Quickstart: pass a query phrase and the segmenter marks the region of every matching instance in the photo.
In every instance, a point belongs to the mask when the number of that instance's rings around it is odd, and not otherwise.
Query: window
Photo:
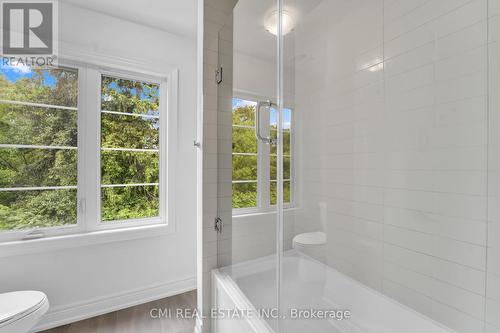
[[[159,85],[102,75],[101,81],[101,221],[108,221],[155,217],[159,216],[159,121]]]
[[[269,146],[257,141],[255,134],[255,112],[256,102],[233,97],[233,104],[232,141],[233,145],[232,158],[232,209],[260,209],[265,210],[276,204],[277,164],[277,151],[274,145]],[[283,113],[283,167],[284,201],[288,204],[292,204],[292,183],[291,110],[287,108]],[[268,123],[261,126],[268,128],[271,136],[277,138],[277,115],[275,110],[271,110]]]
[[[233,120],[232,129],[232,144],[233,148],[232,157],[232,193],[233,208],[242,208],[257,207],[258,161],[258,143],[255,136],[255,109],[256,103],[239,99],[233,99],[233,111],[232,116]]]
[[[33,70],[28,68],[2,68],[0,79],[0,231],[52,226],[73,225],[77,223],[77,163],[78,159],[77,138],[78,70],[69,69]]]
[[[291,139],[291,110],[286,108],[283,111],[283,190],[283,197],[284,203],[291,203],[291,179],[292,171]],[[270,146],[270,205],[276,205],[277,189],[277,155],[276,146]],[[271,137],[275,139],[277,138],[277,118],[275,110],[271,110],[270,129]]]
[[[5,67],[0,67],[0,240],[14,240],[23,238],[35,229],[43,235],[52,235],[131,226],[166,223],[166,179],[160,167],[166,156],[166,145],[162,144],[166,129],[159,123],[163,116],[162,110],[165,103],[164,79],[134,74],[102,72],[91,66],[72,66],[41,70],[25,67]]]

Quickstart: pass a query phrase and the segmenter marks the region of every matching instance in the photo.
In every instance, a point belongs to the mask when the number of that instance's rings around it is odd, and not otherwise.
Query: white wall
[[[196,250],[196,217],[194,208],[196,193],[196,157],[193,145],[196,129],[196,41],[178,37],[168,33],[68,5],[60,2],[60,40],[85,51],[117,57],[139,59],[145,62],[164,63],[179,69],[179,99],[178,130],[177,173],[175,233],[168,235],[39,253],[0,258],[0,292],[22,289],[38,289],[47,293],[51,304],[50,313],[41,324],[44,328],[53,325],[48,320],[65,320],[77,315],[84,316],[153,298],[159,298],[169,293],[195,288]]]
[[[234,70],[233,74],[234,86],[234,91],[239,92],[244,92],[264,98],[270,98],[274,100],[277,98],[277,63],[276,59],[262,59],[242,53],[237,50],[234,50]],[[234,38],[244,39],[244,36],[235,34]]]

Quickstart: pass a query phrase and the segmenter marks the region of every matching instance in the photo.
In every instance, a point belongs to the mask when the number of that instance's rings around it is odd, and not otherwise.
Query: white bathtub
[[[284,309],[281,314],[288,317],[279,321],[280,332],[293,333],[314,332],[379,333],[441,333],[454,331],[442,325],[327,266],[295,251],[291,250],[286,252],[283,258],[282,291],[281,309]],[[263,313],[270,316],[259,316],[259,309],[276,308],[276,275],[275,256],[270,256],[215,270],[212,274],[212,301],[213,309],[221,309],[212,320],[212,332],[220,333],[251,332],[275,332],[277,320],[272,318],[276,312]],[[291,319],[292,309],[348,310],[352,316],[348,319]],[[233,319],[234,315],[242,317]],[[305,311],[304,316],[311,312]]]

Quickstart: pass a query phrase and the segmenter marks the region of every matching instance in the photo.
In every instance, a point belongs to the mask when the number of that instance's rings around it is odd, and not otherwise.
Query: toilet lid
[[[326,233],[322,232],[307,232],[309,233],[304,233],[296,235],[293,239],[293,242],[297,244],[306,245],[321,245],[326,244],[327,236],[326,238]]]
[[[17,292],[12,292],[0,294],[0,326],[4,323],[17,320],[37,310],[48,300],[44,293],[37,291],[15,291]]]

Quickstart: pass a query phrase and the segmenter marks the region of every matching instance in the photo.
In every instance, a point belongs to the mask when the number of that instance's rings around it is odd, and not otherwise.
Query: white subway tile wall
[[[359,0],[355,1],[325,0],[301,19],[294,31],[294,47],[286,48],[285,61],[290,60],[294,70],[284,80],[294,80],[289,99],[294,106],[294,120],[298,127],[294,142],[301,179],[296,182],[302,216],[295,212],[285,219],[288,249],[293,234],[320,229],[319,203],[327,204],[327,263],[371,287],[462,333],[500,333],[500,0]],[[212,76],[219,60],[218,47],[229,52],[232,38],[230,31],[222,32],[220,45],[218,35],[236,1],[224,0],[205,0],[204,65],[204,255],[203,302],[207,309],[210,295],[209,271],[217,265],[217,253],[222,264],[234,263],[273,253],[275,249],[274,216],[250,216],[231,219],[230,156],[230,104],[218,103],[230,95],[229,87],[217,90]],[[229,223],[218,248],[212,222],[219,211]],[[221,61],[232,64],[228,53]]]
[[[231,113],[226,109],[220,108],[218,98],[219,91],[215,79],[215,72],[219,62],[219,33],[225,24],[231,24],[232,16],[232,10],[237,0],[205,0],[199,2],[203,13],[203,42],[202,59],[200,65],[203,69],[203,89],[202,93],[203,111],[203,138],[202,142],[203,152],[203,203],[202,214],[203,220],[202,243],[197,245],[202,247],[201,252],[203,260],[202,269],[202,281],[198,285],[202,292],[198,294],[198,307],[202,309],[204,315],[208,315],[211,304],[211,270],[217,267],[217,234],[214,229],[214,222],[220,211],[226,216],[225,223],[230,223],[231,214],[226,217],[228,209],[224,204],[227,199],[231,205],[231,196],[224,184],[231,176],[231,144],[224,135],[226,133],[225,128],[231,125]],[[203,319],[203,332],[210,332],[210,319]],[[225,161],[222,152],[229,151],[229,164]],[[227,36],[223,39],[230,43],[232,39]],[[233,31],[229,27],[226,31]]]
[[[295,61],[295,113],[301,118],[302,141],[303,195],[304,219],[296,218],[295,232],[318,229],[316,217],[320,201],[327,204],[328,264],[459,332],[500,332],[500,0],[361,0],[352,2],[324,1],[303,17],[295,30],[295,56],[301,55],[301,62]],[[341,11],[333,20],[331,14]]]
[[[488,212],[487,257],[486,272],[487,276],[486,285],[486,309],[485,313],[486,325],[486,332],[491,333],[500,333],[500,0],[488,0],[488,58],[489,108],[488,121],[489,125],[488,158]]]

